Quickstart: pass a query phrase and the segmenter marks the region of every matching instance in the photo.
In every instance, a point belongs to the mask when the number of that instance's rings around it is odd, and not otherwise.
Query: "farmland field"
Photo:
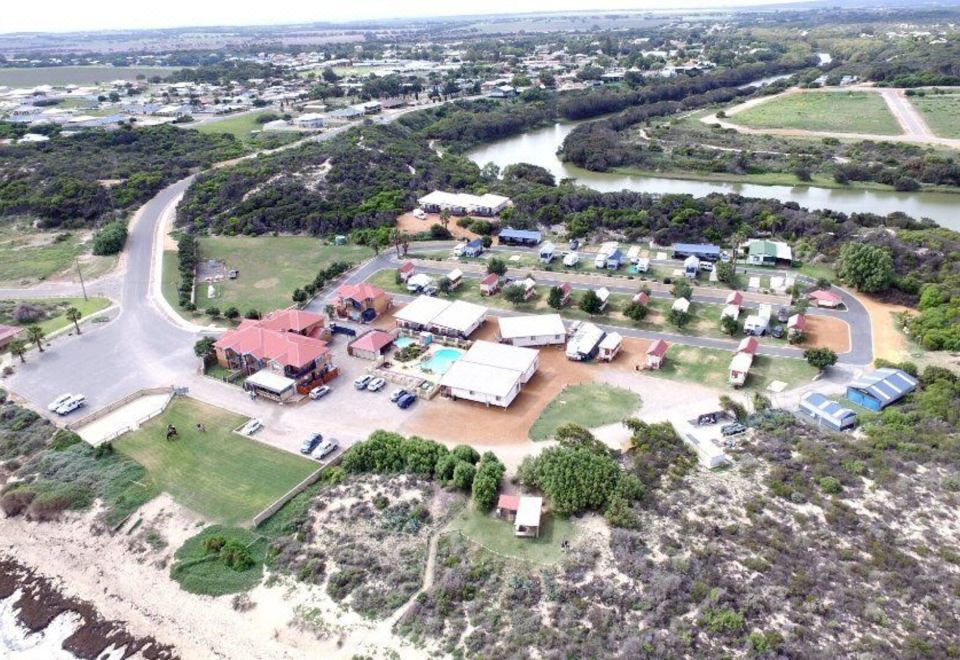
[[[879,94],[868,92],[808,92],[786,94],[730,116],[730,121],[752,128],[771,129],[779,128],[834,132],[897,135],[901,133],[901,129]]]
[[[135,459],[147,469],[148,476],[159,489],[166,491],[183,505],[211,521],[231,525],[246,524],[257,514],[318,468],[317,464],[294,454],[282,451],[232,433],[246,418],[193,400],[178,398],[160,415],[143,425],[140,430],[121,437],[113,443],[116,450]],[[165,441],[165,431],[169,423],[178,429],[178,439]],[[196,423],[206,424],[206,432],[196,431]]]
[[[0,85],[14,87],[30,87],[40,85],[88,85],[100,82],[104,83],[116,80],[135,81],[140,74],[148,78],[157,75],[164,77],[176,70],[172,67],[121,67],[99,66],[65,66],[59,67],[12,68],[0,68]]]
[[[908,99],[926,121],[933,133],[943,138],[960,138],[960,94],[950,94],[940,95],[928,94],[923,97],[915,96]]]

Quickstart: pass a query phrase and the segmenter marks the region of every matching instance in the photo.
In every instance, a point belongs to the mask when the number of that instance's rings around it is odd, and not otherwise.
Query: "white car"
[[[48,410],[51,412],[55,412],[59,408],[65,404],[75,396],[68,393],[61,395],[51,402],[48,406]]]
[[[313,388],[309,393],[309,397],[313,400],[317,400],[325,396],[331,392],[331,387],[327,385],[323,385]]]
[[[414,209],[412,213],[414,217],[420,220],[425,220],[427,217],[427,215],[422,209],[418,208]]]
[[[260,430],[263,426],[261,420],[255,418],[250,420],[240,429],[240,433],[244,435],[250,436]]]
[[[64,416],[72,412],[85,405],[85,397],[82,395],[73,395],[72,397],[58,407],[55,411],[58,415]]]
[[[337,439],[329,438],[322,441],[311,454],[312,458],[319,460],[322,459],[336,450],[338,446]]]
[[[386,381],[382,377],[377,377],[370,381],[367,385],[367,390],[372,392],[376,392],[382,389],[386,385]]]
[[[354,385],[355,389],[360,390],[365,390],[373,378],[371,375],[364,375],[359,377],[354,381]]]

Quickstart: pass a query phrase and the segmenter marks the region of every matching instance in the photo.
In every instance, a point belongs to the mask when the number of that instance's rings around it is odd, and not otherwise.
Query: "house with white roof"
[[[429,212],[437,212],[446,211],[455,215],[464,215],[471,214],[487,216],[495,216],[510,205],[510,198],[489,193],[479,196],[467,193],[454,193],[443,191],[434,191],[419,198],[418,203],[423,210]]]
[[[502,343],[518,346],[530,346],[561,345],[566,342],[566,328],[559,314],[532,314],[517,316],[504,316],[499,319],[499,336]]]
[[[539,352],[534,349],[478,340],[461,358],[454,362],[442,377],[440,383],[440,393],[453,399],[465,399],[491,406],[508,407],[535,373],[539,365]]]

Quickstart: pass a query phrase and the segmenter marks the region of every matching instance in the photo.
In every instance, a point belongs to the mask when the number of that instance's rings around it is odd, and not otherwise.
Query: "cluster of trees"
[[[202,66],[179,69],[173,72],[165,80],[172,83],[186,82],[203,83],[218,85],[229,85],[232,81],[246,82],[252,79],[259,79],[282,78],[283,70],[270,63],[260,63],[247,60],[233,60],[206,63]]]
[[[199,250],[199,242],[194,235],[184,233],[179,235],[177,239],[178,249],[178,271],[180,275],[180,282],[178,286],[178,301],[180,306],[186,309],[195,309],[192,297],[195,280],[196,266],[200,259]]]
[[[119,253],[122,250],[128,235],[127,225],[125,221],[121,220],[116,220],[106,224],[97,230],[93,239],[93,246],[92,250],[94,255],[110,255]]]
[[[295,289],[292,296],[293,301],[297,303],[304,303],[319,291],[329,282],[335,279],[351,268],[351,263],[340,261],[335,261],[325,268],[320,269],[312,281],[308,283],[302,288]]]

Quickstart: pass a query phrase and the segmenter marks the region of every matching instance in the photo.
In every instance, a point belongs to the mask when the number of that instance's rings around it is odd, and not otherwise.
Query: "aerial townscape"
[[[960,0],[703,1],[671,8],[640,0],[615,5],[414,1],[409,7],[361,0],[351,6],[249,8],[219,4],[219,24],[179,0],[162,9],[97,0],[72,7],[12,7],[0,26],[0,659],[355,658],[960,658]]]

